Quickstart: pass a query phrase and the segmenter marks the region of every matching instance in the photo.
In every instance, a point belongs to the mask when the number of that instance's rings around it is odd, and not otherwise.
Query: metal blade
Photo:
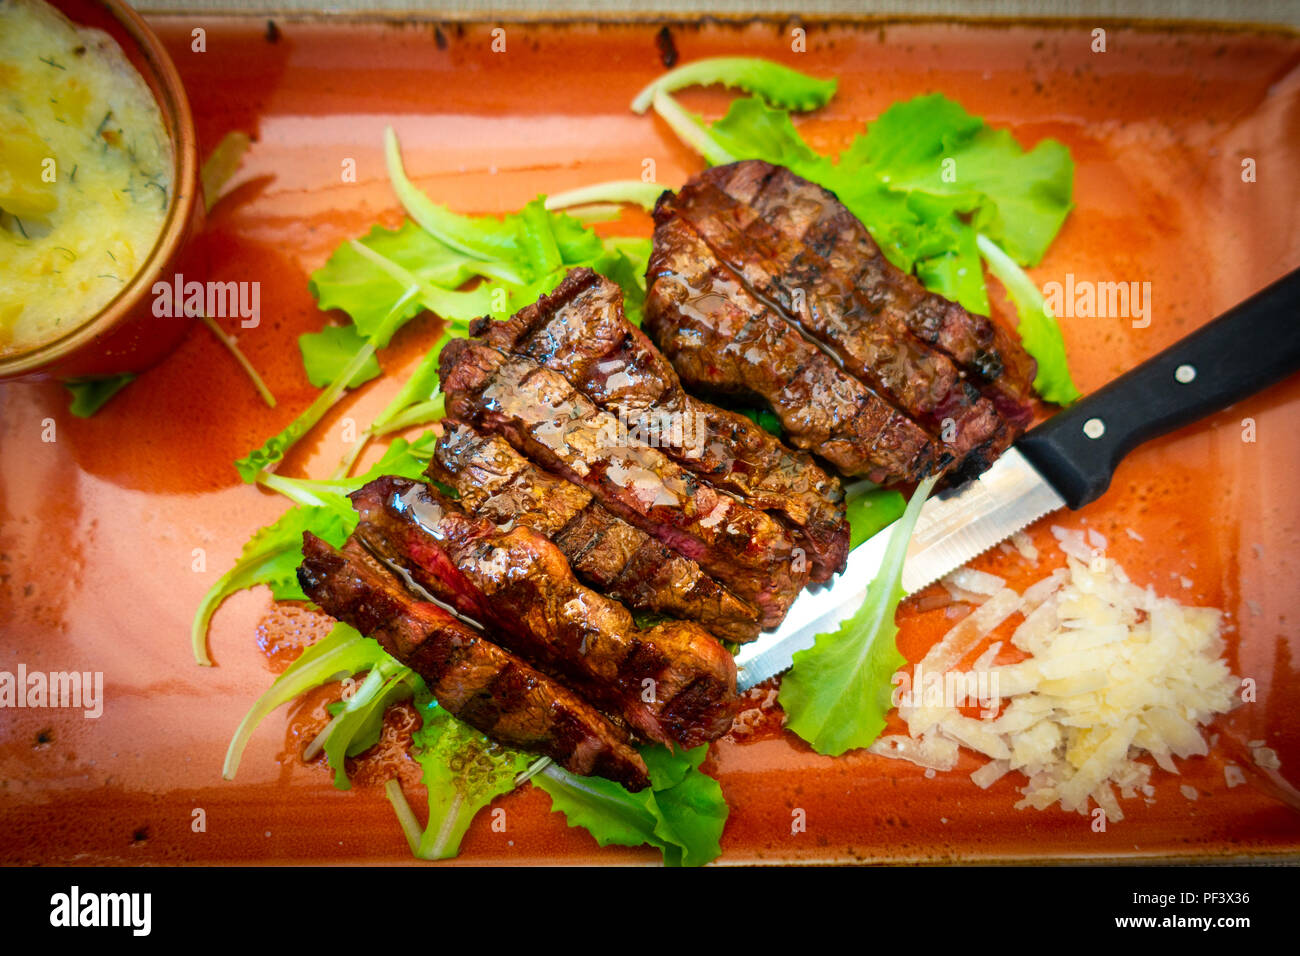
[[[983,476],[935,496],[923,505],[908,551],[902,582],[906,593],[917,591],[1054,510],[1064,507],[1064,500],[1014,447],[1005,452]],[[736,657],[739,687],[744,690],[789,668],[795,652],[812,646],[818,634],[830,631],[858,610],[879,567],[896,522],[878,533],[851,552],[845,571],[823,586],[804,592],[795,602],[779,628],[744,646]]]

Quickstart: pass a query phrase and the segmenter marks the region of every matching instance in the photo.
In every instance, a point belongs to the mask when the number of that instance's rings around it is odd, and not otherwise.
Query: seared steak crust
[[[777,626],[808,580],[807,561],[795,561],[794,544],[789,532],[765,512],[751,508],[678,466],[655,448],[620,439],[619,422],[614,416],[600,410],[558,373],[473,340],[453,340],[441,352],[440,373],[449,417],[501,435],[532,461],[593,493],[607,509],[700,565],[708,573],[758,609],[763,627]]]
[[[505,646],[601,707],[619,715],[649,740],[691,747],[717,738],[729,730],[737,703],[735,660],[713,637],[693,622],[670,622],[639,630],[624,606],[577,583],[562,553],[543,536],[521,524],[506,532],[485,518],[469,516],[425,482],[388,476],[371,482],[350,496],[361,519],[354,534],[376,555],[407,572],[413,581],[461,613],[489,626]]]
[[[757,611],[703,572],[696,562],[679,554],[606,510],[589,491],[537,468],[497,435],[482,435],[464,424],[446,423],[428,472],[431,477],[456,489],[459,503],[466,511],[507,528],[522,524],[551,539],[567,558],[573,570],[584,582],[633,608],[698,622],[717,637],[742,642],[754,639],[759,632]]]
[[[1010,444],[1015,432],[948,356],[913,336],[897,309],[885,308],[857,288],[852,270],[837,268],[806,245],[778,231],[760,212],[787,223],[790,207],[767,203],[756,209],[737,201],[703,177],[690,181],[671,202],[671,210],[686,220],[724,264],[739,276],[749,290],[776,307],[784,318],[832,353],[847,371],[926,429],[956,461],[954,468],[961,472],[970,457],[969,470],[977,475]]]
[[[308,532],[304,534],[304,560],[297,574],[305,593],[331,616],[376,639],[385,650],[421,675],[443,708],[500,743],[546,755],[576,774],[605,776],[635,791],[648,786],[648,769],[623,732],[576,694],[496,645],[437,605],[416,600],[391,576],[356,554],[341,552]]]
[[[686,394],[670,363],[623,314],[621,288],[587,268],[572,270],[554,291],[502,323],[483,318],[471,325],[471,334],[506,352],[521,355],[559,373],[600,408],[615,413],[640,430],[644,439],[683,467],[754,507],[779,514],[809,553],[814,581],[825,581],[842,568],[847,557],[849,536],[840,484],[805,455],[794,452],[745,416],[710,405]]]
[[[689,387],[766,401],[780,419],[788,439],[798,447],[816,453],[847,475],[866,477],[879,484],[915,481],[952,461],[922,428],[845,371],[831,356],[803,336],[793,325],[747,291],[737,277],[720,262],[696,232],[661,199],[647,278],[645,328]]]
[[[927,292],[917,279],[891,264],[860,221],[830,192],[782,167],[753,160],[711,168],[697,178],[749,207],[787,239],[827,262],[836,285],[857,290],[857,299],[866,314],[895,327],[903,326],[917,339],[943,352],[978,384],[1014,429],[1023,430],[1032,418],[1032,385],[1037,365],[1011,333],[987,317],[973,313],[939,295]]]

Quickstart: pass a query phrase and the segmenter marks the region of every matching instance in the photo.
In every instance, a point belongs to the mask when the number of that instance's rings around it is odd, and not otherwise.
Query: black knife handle
[[[1300,370],[1300,271],[1296,270],[1024,435],[1016,446],[1075,510],[1104,494],[1121,459],[1139,444],[1197,421]]]

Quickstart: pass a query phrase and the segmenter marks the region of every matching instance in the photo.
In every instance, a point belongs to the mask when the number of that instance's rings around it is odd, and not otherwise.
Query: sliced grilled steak
[[[891,264],[859,220],[831,193],[783,168],[760,161],[747,161],[709,169],[699,177],[750,207],[787,239],[806,248],[829,263],[837,284],[855,289],[867,312],[889,322],[903,324],[915,337],[940,349],[983,386],[1000,413],[1017,429],[1026,428],[1032,417],[1032,384],[1036,370],[1035,363],[1012,334],[985,316],[974,314],[943,297],[926,291],[917,279]]]
[[[621,288],[587,268],[573,270],[553,292],[501,323],[484,317],[471,325],[471,333],[503,351],[524,356],[559,373],[600,408],[619,415],[637,439],[658,448],[679,465],[706,478],[713,486],[731,493],[750,506],[781,515],[812,561],[812,581],[825,581],[843,568],[848,552],[849,535],[840,483],[805,456],[787,449],[781,442],[745,416],[713,406],[686,394],[670,363],[624,315]]]
[[[310,533],[304,533],[304,560],[297,574],[305,593],[328,614],[377,640],[384,649],[422,676],[441,707],[502,744],[544,754],[576,774],[604,776],[637,791],[649,785],[647,768],[623,732],[576,694],[496,645],[437,605],[416,600],[392,577],[354,554],[343,553]]]
[[[456,489],[461,507],[508,530],[516,524],[529,527],[551,539],[567,558],[574,572],[586,583],[633,608],[698,622],[717,637],[742,642],[754,639],[759,632],[757,611],[703,572],[696,562],[684,557],[609,512],[586,490],[533,465],[498,435],[483,435],[463,424],[447,423],[429,468],[430,476]]]
[[[793,541],[787,530],[768,514],[745,505],[672,462],[657,449],[620,439],[618,419],[598,409],[558,373],[473,340],[452,340],[441,353],[440,374],[449,417],[502,435],[519,451],[548,470],[591,491],[612,512],[690,559],[758,609],[763,627],[776,627],[808,580],[807,561],[795,561]]]
[[[826,459],[846,475],[863,476],[881,484],[915,481],[951,462],[923,429],[846,372],[835,361],[770,308],[748,293],[736,276],[717,259],[698,234],[666,205],[657,214],[653,251],[648,269],[645,329],[689,387],[759,399],[773,408],[791,442]]]
[[[847,371],[924,427],[956,460],[954,471],[972,477],[983,471],[1010,443],[1017,433],[998,413],[993,403],[965,378],[948,356],[915,337],[895,310],[879,308],[855,287],[849,270],[834,268],[827,260],[803,244],[780,233],[753,208],[724,193],[704,177],[689,181],[670,202],[672,212],[686,220],[716,255],[758,297],[832,353]],[[787,214],[783,206],[774,212],[764,205],[764,211],[779,217]]]
[[[635,729],[651,740],[690,747],[718,738],[729,730],[738,702],[734,659],[711,635],[692,622],[669,622],[641,630],[622,605],[577,583],[562,553],[543,536],[522,525],[505,532],[487,519],[469,516],[425,482],[396,477],[375,479],[350,496],[361,518],[355,534],[374,554],[409,573],[413,581],[460,612],[490,627],[506,647],[567,684],[591,702],[623,717]]]

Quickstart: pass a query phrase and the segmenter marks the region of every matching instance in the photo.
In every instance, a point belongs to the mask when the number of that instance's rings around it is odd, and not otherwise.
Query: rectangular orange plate
[[[409,852],[379,783],[398,772],[422,811],[416,766],[393,745],[403,730],[395,720],[380,755],[360,763],[352,793],[335,792],[328,773],[296,757],[320,721],[322,700],[271,716],[256,735],[234,784],[219,779],[226,744],[246,708],[321,624],[305,610],[272,607],[264,589],[239,594],[218,611],[210,637],[217,668],[197,668],[188,653],[188,623],[201,594],[233,563],[249,534],[284,510],[283,499],[240,483],[230,462],[281,428],[312,400],[294,339],[323,325],[306,279],[342,241],[401,218],[382,165],[381,130],[392,123],[402,137],[408,169],[432,198],[473,214],[512,211],[536,195],[650,172],[664,186],[677,186],[701,164],[658,120],[629,113],[632,94],[662,71],[655,25],[509,24],[498,54],[486,25],[279,22],[177,16],[155,20],[189,88],[204,151],[236,129],[255,141],[207,227],[212,278],[261,283],[261,326],[224,321],[281,401],[267,410],[211,335],[198,326],[176,354],[138,379],[90,421],[70,417],[58,385],[0,385],[0,669],[103,671],[104,713],[28,709],[0,711],[0,863],[409,862]],[[1068,144],[1077,164],[1074,210],[1034,280],[1139,283],[1150,319],[1075,315],[1061,319],[1070,359],[1086,393],[1300,263],[1300,41],[1289,35],[1107,25],[1107,51],[1092,52],[1094,23],[1020,26],[908,23],[808,26],[807,52],[793,53],[788,23],[757,22],[672,28],[681,60],[735,53],[766,56],[842,82],[831,106],[799,122],[815,149],[835,151],[893,101],[940,90],[1029,145],[1048,135]],[[1133,454],[1101,502],[1032,528],[1043,557],[1038,569],[998,551],[978,563],[1020,587],[1062,562],[1047,527],[1053,521],[1100,530],[1132,578],[1182,600],[1224,608],[1232,671],[1253,681],[1258,697],[1218,723],[1212,755],[1183,762],[1182,777],[1161,776],[1153,799],[1123,800],[1125,819],[1097,834],[1085,815],[1015,809],[1015,775],[982,792],[966,776],[980,761],[965,755],[957,771],[928,779],[919,767],[863,754],[823,759],[763,717],[753,732],[719,743],[709,764],[731,803],[723,861],[872,861],[1250,857],[1298,852],[1300,820],[1291,797],[1253,771],[1247,742],[1266,740],[1292,778],[1300,764],[1296,669],[1300,615],[1300,381],[1293,381]],[[465,841],[461,861],[654,861],[654,851],[598,847],[586,832],[568,828],[541,792],[528,788],[497,801],[506,811],[504,833],[479,818]],[[285,473],[327,476],[342,452],[349,422],[365,427],[435,331],[419,319],[380,358],[389,375],[358,390],[284,466]],[[899,646],[914,661],[950,622],[942,609],[923,613],[905,605]],[[692,108],[720,116],[728,96],[716,89],[682,94]],[[638,212],[603,230],[648,235],[649,220]],[[1248,784],[1227,788],[1226,764],[1242,767]]]

